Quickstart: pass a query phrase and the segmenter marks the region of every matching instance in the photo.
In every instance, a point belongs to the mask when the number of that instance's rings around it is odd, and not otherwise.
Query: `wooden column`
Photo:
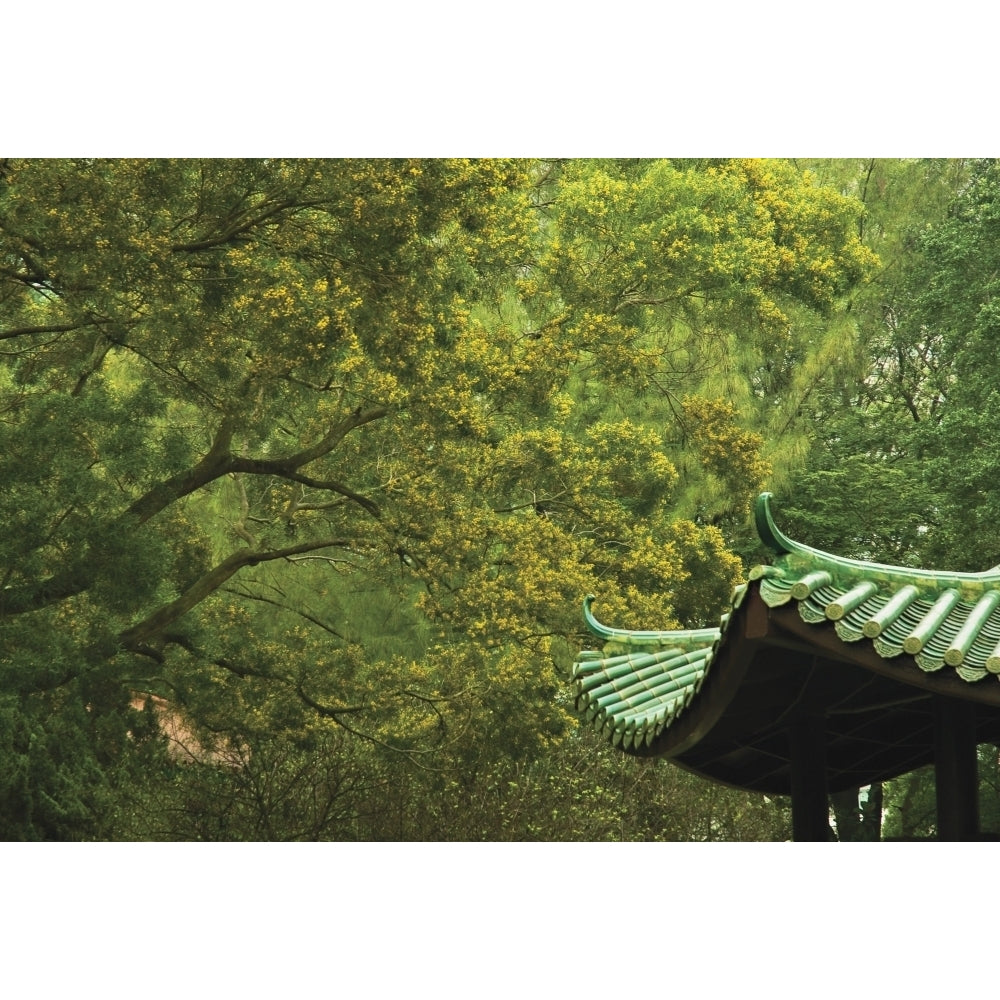
[[[825,724],[823,717],[806,717],[792,723],[789,730],[791,769],[792,824],[794,841],[826,841],[830,840],[829,809],[827,789]]]
[[[975,703],[934,696],[934,749],[938,839],[944,841],[978,840],[979,830],[977,748],[975,729]]]

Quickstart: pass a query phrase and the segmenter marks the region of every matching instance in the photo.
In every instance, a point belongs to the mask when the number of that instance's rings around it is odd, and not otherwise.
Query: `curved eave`
[[[756,567],[734,595],[731,611],[715,629],[636,632],[608,627],[594,617],[589,597],[584,608],[588,626],[603,643],[603,649],[582,653],[574,667],[577,709],[609,742],[634,755],[664,755],[718,780],[762,790],[782,791],[787,776],[781,762],[788,715],[809,706],[826,720],[843,787],[894,776],[930,760],[930,695],[955,698],[982,704],[980,741],[1000,736],[1000,646],[1000,573],[994,570],[976,574],[910,570],[835,556],[790,540],[774,524],[766,494],[757,504],[757,531],[775,554],[774,565]]]
[[[573,667],[577,711],[602,735],[626,751],[650,746],[686,710],[700,690],[730,616],[724,615],[719,627],[694,630],[639,631],[611,628],[600,623],[592,613],[593,595],[584,601],[584,616],[591,631],[606,643],[601,651],[584,651]],[[746,588],[741,586],[733,596],[733,608],[738,607]]]
[[[934,705],[938,697],[976,702],[976,742],[1000,741],[1000,684],[964,682],[953,669],[927,673],[908,656],[886,660],[867,642],[846,643],[838,637],[831,622],[807,624],[792,606],[767,607],[756,583],[750,585],[706,656],[675,690],[657,692],[656,663],[646,661],[640,690],[625,669],[613,680],[602,672],[627,665],[624,654],[594,654],[576,664],[577,704],[584,717],[614,745],[633,756],[666,756],[687,769],[719,782],[772,794],[788,794],[792,784],[788,724],[806,718],[826,729],[829,790],[857,787],[910,771],[933,760]]]

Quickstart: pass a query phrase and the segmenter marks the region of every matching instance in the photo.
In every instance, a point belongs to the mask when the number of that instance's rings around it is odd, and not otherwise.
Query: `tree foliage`
[[[575,732],[560,673],[580,643],[579,599],[593,590],[606,618],[624,626],[700,624],[715,619],[741,573],[747,503],[769,476],[787,474],[802,449],[801,403],[836,353],[845,297],[876,265],[858,230],[858,203],[783,161],[6,161],[0,165],[0,511],[8,530],[0,543],[0,740],[10,837],[118,836],[123,829],[168,835],[133,818],[173,788],[177,835],[228,837],[326,836],[351,813],[344,796],[389,786],[391,768],[416,768],[423,796],[509,774],[572,767]],[[250,756],[235,771],[201,766],[176,771],[148,715],[132,706],[136,691],[163,695],[196,729],[205,748]],[[311,801],[299,826],[276,818],[299,793]],[[267,774],[274,810],[247,811]],[[440,828],[410,825],[402,835],[441,836]],[[388,835],[384,826],[353,825],[356,835]]]
[[[996,396],[993,301],[997,269],[997,164],[993,161],[937,161],[911,160],[825,165],[817,170],[838,176],[845,189],[860,192],[866,204],[865,237],[884,261],[879,275],[855,299],[853,312],[858,318],[861,367],[854,378],[833,383],[812,409],[816,428],[811,453],[794,478],[795,502],[782,509],[796,533],[822,547],[883,562],[979,572],[1000,561],[995,483],[993,405]],[[889,783],[885,790],[885,836],[926,837],[935,834],[933,775],[926,769]],[[995,756],[990,747],[980,747],[980,796],[983,829],[995,831]]]

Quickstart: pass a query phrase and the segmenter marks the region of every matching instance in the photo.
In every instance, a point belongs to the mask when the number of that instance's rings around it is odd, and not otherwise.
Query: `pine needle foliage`
[[[398,767],[465,783],[545,758],[576,737],[561,672],[582,642],[579,599],[596,591],[608,618],[623,626],[666,627],[715,619],[743,568],[738,555],[750,495],[799,459],[799,408],[841,358],[846,297],[871,273],[876,257],[858,236],[859,204],[788,161],[254,160],[100,160],[0,161],[0,584],[0,759],[10,837],[168,836],[168,825],[141,825],[136,816],[170,788],[180,836],[278,837],[290,799],[273,788],[274,816],[250,820],[243,797],[266,762],[321,803],[295,835],[326,836],[355,809],[330,788],[383,788]],[[198,766],[177,769],[135,695],[164,698],[196,737]],[[234,803],[207,827],[189,821],[211,801]],[[234,771],[213,764],[227,754],[241,759]]]

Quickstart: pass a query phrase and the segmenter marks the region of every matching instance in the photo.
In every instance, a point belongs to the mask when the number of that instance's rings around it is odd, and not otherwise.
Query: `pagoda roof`
[[[830,789],[855,787],[902,774],[933,759],[933,701],[935,696],[976,703],[976,742],[1000,741],[1000,571],[949,573],[875,563],[838,556],[794,541],[777,529],[766,492],[757,499],[755,518],[758,535],[774,555],[771,564],[756,566],[734,593],[718,627],[689,630],[635,631],[605,626],[594,616],[592,595],[584,603],[585,621],[604,646],[581,653],[573,668],[577,711],[601,734],[625,752],[641,756],[666,756],[707,777],[763,792],[788,793],[790,780],[787,729],[790,721],[806,718],[826,727]]]

